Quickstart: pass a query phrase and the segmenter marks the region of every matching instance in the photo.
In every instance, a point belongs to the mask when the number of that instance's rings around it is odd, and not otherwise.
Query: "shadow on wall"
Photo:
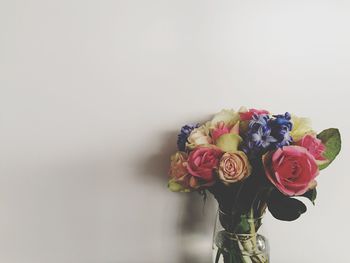
[[[210,263],[212,254],[211,247],[211,241],[215,219],[215,213],[216,209],[214,200],[209,195],[204,205],[203,198],[196,192],[193,193],[183,193],[180,199],[182,203],[179,206],[179,217],[177,227],[179,235],[175,237],[177,244],[179,259],[178,263]],[[161,137],[162,144],[158,153],[150,156],[146,163],[143,172],[150,178],[147,178],[163,188],[167,186],[168,177],[167,177],[170,161],[170,156],[177,151],[176,142],[178,131],[170,131],[164,133]]]
[[[211,263],[212,251],[212,240],[214,223],[215,221],[216,209],[214,200],[208,196],[207,201],[203,203],[203,197],[196,193],[186,194],[185,201],[182,206],[181,216],[178,223],[178,232],[180,236],[178,238],[180,257],[179,263]]]
[[[148,156],[143,167],[141,167],[143,173],[142,176],[148,176],[147,180],[158,184],[162,187],[167,187],[168,177],[167,178],[170,162],[170,157],[173,153],[177,151],[176,140],[178,132],[176,131],[169,131],[157,136],[161,143],[161,147],[154,155]]]

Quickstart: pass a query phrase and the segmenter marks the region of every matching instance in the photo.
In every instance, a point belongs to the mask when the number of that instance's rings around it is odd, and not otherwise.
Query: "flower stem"
[[[250,223],[250,234],[251,234],[253,239],[254,249],[256,249],[257,242],[256,237],[256,232],[254,218],[254,211],[253,206],[250,210],[249,225]]]

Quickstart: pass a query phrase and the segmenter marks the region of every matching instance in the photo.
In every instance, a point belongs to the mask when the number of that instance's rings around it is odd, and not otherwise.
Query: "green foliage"
[[[334,128],[330,128],[323,131],[319,134],[317,136],[322,142],[326,147],[326,150],[324,154],[324,157],[328,159],[329,162],[323,164],[319,166],[320,171],[321,170],[327,167],[336,157],[339,153],[341,149],[341,136],[339,130]]]
[[[301,214],[305,213],[307,209],[305,205],[300,201],[294,198],[289,197],[284,195],[281,193],[276,189],[274,189],[271,193],[267,203],[268,207],[269,210],[274,217],[279,220],[286,221],[293,221],[299,218]]]
[[[317,196],[317,191],[315,187],[314,189],[312,189],[308,191],[304,194],[302,196],[309,199],[313,204],[314,205],[315,205],[315,201]]]

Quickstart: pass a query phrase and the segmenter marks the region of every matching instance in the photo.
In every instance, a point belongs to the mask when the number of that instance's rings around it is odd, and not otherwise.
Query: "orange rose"
[[[188,163],[187,164],[188,155],[187,153],[178,151],[180,152],[177,152],[171,156],[171,161],[169,173],[170,179],[168,184],[168,188],[172,191],[177,192],[189,192],[193,190],[197,189],[201,186],[197,179],[189,173],[187,169]]]
[[[187,160],[188,156],[187,153],[178,151],[180,152],[177,152],[171,156],[171,161],[169,173],[170,177],[179,180],[184,177],[184,176],[188,174],[187,167],[186,169],[187,164]]]

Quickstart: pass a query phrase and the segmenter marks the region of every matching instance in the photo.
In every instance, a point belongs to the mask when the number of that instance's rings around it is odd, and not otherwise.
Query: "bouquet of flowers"
[[[288,113],[274,115],[265,110],[261,110],[241,108],[238,112],[231,110],[223,110],[215,115],[211,120],[203,124],[192,124],[183,126],[177,140],[178,151],[171,156],[169,189],[175,192],[186,192],[197,191],[204,196],[208,193],[212,194],[218,202],[219,208],[219,220],[222,230],[216,233],[214,241],[216,247],[215,262],[236,263],[264,263],[269,262],[269,256],[264,247],[263,237],[257,234],[262,222],[262,218],[267,208],[276,219],[287,221],[296,220],[302,214],[306,212],[306,206],[301,200],[294,197],[305,197],[314,203],[316,196],[316,178],[321,170],[325,168],[336,158],[341,148],[341,140],[339,130],[333,128],[325,130],[317,134],[311,127],[309,119],[295,116]]]

